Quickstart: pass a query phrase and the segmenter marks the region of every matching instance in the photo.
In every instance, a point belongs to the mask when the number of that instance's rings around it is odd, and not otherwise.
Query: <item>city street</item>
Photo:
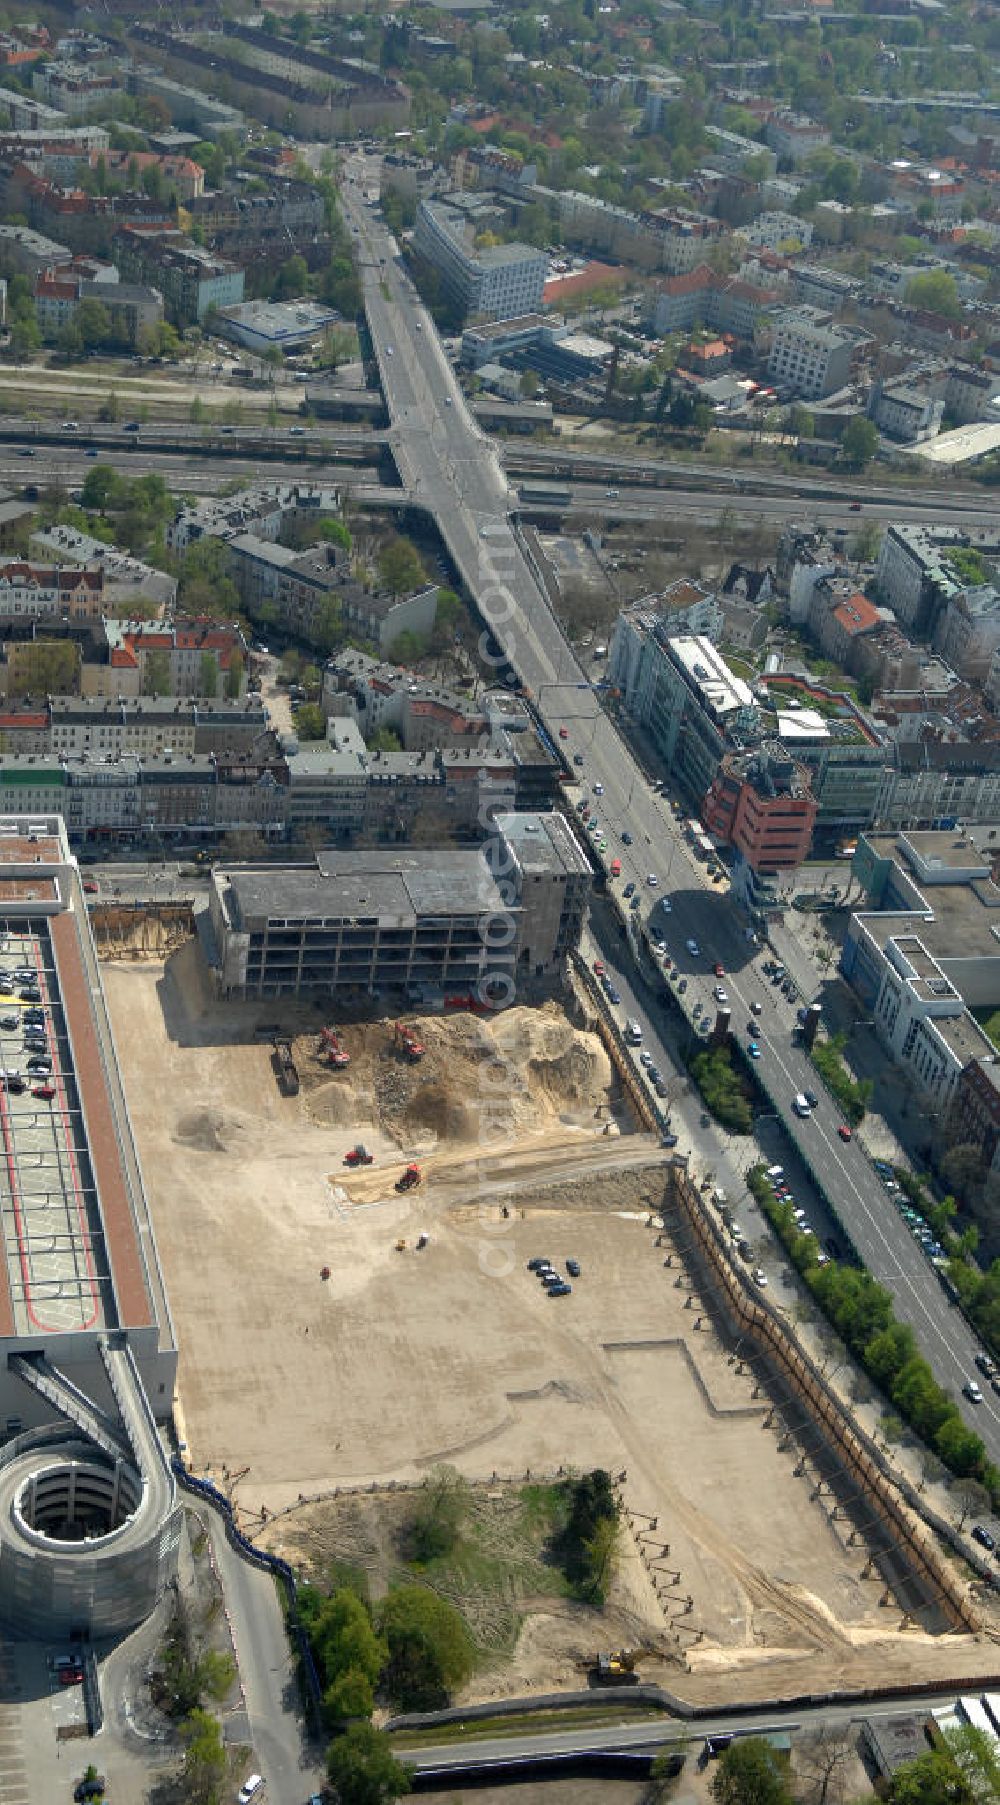
[[[490,623],[507,661],[528,690],[556,745],[561,743],[582,786],[602,789],[594,801],[614,840],[607,855],[622,858],[621,884],[633,880],[649,898],[669,894],[674,908],[662,935],[689,985],[685,1003],[712,1003],[714,962],[724,965],[735,1030],[745,1032],[751,999],[761,1003],[761,1058],[753,1065],[775,1115],[867,1267],[890,1289],[901,1318],[911,1323],[939,1381],[957,1396],[972,1375],[978,1344],[882,1188],[860,1143],[839,1137],[840,1115],[821,1086],[810,1060],[790,1039],[794,1014],[761,974],[766,950],[750,943],[745,922],[727,895],[697,877],[681,828],[634,758],[547,605],[510,515],[511,497],[494,449],[468,413],[431,321],[399,263],[396,242],[363,198],[360,163],[350,160],[343,189],[345,213],[358,242],[369,326],[381,374],[401,477],[434,515],[458,572]],[[1000,1462],[1000,1401],[987,1391],[980,1407],[966,1406],[993,1459]],[[806,1089],[816,1089],[820,1105],[805,1121],[793,1114],[792,1098]],[[698,956],[685,950],[688,938],[699,942]],[[626,823],[633,844],[617,843]]]

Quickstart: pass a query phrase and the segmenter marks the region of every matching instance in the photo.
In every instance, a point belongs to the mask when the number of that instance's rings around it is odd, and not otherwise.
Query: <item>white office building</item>
[[[414,241],[417,252],[439,272],[448,297],[456,303],[466,317],[473,315],[502,320],[540,311],[548,264],[544,253],[528,245],[517,243],[478,247],[469,239],[467,223],[460,212],[440,202],[424,200],[419,205]]]

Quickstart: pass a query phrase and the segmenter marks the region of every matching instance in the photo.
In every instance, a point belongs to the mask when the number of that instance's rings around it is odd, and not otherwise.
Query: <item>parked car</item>
[[[565,1263],[567,1272],[571,1277],[576,1278],[580,1276],[581,1270],[580,1263],[574,1258],[567,1258]]]
[[[983,1525],[975,1524],[971,1530],[972,1539],[991,1552],[996,1551],[996,1541],[993,1535]]]

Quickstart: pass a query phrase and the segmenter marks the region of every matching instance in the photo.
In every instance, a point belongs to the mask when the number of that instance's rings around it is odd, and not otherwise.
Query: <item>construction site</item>
[[[537,1551],[527,1550],[519,1579],[504,1583],[502,1624],[489,1597],[468,1601],[483,1656],[469,1698],[575,1685],[595,1648],[647,1648],[642,1672],[693,1700],[980,1675],[993,1662],[992,1625],[957,1564],[943,1573],[855,1448],[841,1443],[787,1360],[758,1330],[742,1344],[733,1303],[705,1280],[710,1260],[681,1207],[680,1171],[634,1119],[582,998],[485,1019],[471,1012],[332,1023],[303,1002],[264,1022],[259,1004],[213,1001],[190,943],[165,961],[108,964],[103,973],[179,1334],[178,1430],[193,1468],[228,1488],[245,1529],[321,1576],[340,1563],[363,1569],[376,1596],[399,1565],[397,1525],[407,1497],[443,1462],[470,1481],[487,1538],[498,1535],[523,1486],[601,1465],[616,1476],[623,1508],[621,1559],[606,1611],[597,1613],[545,1585]],[[549,1295],[527,1264],[540,1258],[579,1266],[567,1295]]]

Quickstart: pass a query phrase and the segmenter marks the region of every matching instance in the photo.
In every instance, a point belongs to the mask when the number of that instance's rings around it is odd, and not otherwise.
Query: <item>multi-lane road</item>
[[[805,1052],[792,1043],[790,1014],[761,976],[762,951],[747,939],[746,926],[728,897],[698,882],[679,831],[664,800],[654,793],[561,632],[510,518],[512,498],[493,447],[469,414],[430,319],[398,261],[396,242],[366,203],[349,163],[344,193],[345,212],[359,247],[366,311],[390,417],[393,445],[404,483],[433,515],[456,567],[553,736],[563,735],[567,756],[582,758],[581,779],[603,789],[595,803],[615,839],[626,826],[633,844],[614,846],[623,866],[621,882],[635,881],[649,898],[669,895],[673,913],[662,919],[664,937],[697,995],[710,999],[715,961],[724,964],[736,1031],[745,1030],[752,1000],[761,1004],[762,1056],[756,1068],[777,1115],[866,1265],[890,1290],[901,1317],[912,1324],[940,1382],[957,1395],[973,1374],[977,1344],[886,1196],[857,1140],[845,1144],[838,1135],[840,1118],[827,1094],[807,1121],[794,1116],[793,1095],[820,1085]],[[994,1460],[1000,1461],[1000,1401],[987,1391],[982,1406],[967,1409]],[[702,949],[696,958],[686,951],[686,940],[694,938]]]

